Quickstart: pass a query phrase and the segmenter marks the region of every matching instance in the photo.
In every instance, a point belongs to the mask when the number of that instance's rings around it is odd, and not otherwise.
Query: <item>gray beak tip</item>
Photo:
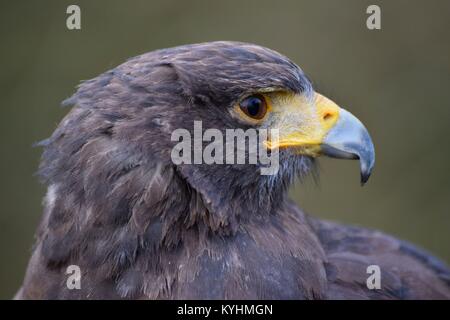
[[[363,162],[361,162],[361,169],[360,173],[361,181],[361,186],[364,186],[367,182],[372,173],[374,164],[374,153],[373,153],[369,156],[369,160],[370,164],[368,166]],[[361,158],[360,161],[362,161]]]
[[[340,119],[334,128],[329,133],[325,139],[321,149],[325,155],[337,158],[352,159],[359,159],[360,163],[360,168],[361,184],[362,186],[368,181],[373,169],[375,161],[375,152],[373,144],[369,134],[367,130],[361,122],[357,118],[347,111],[342,108]]]
[[[371,174],[372,173],[365,172],[361,172],[361,186],[363,187],[367,182]]]

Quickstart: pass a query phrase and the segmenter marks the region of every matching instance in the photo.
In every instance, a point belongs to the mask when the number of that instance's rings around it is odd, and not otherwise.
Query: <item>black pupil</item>
[[[251,116],[256,116],[259,114],[262,102],[260,98],[256,97],[249,97],[245,102],[244,106],[247,110],[248,114]]]

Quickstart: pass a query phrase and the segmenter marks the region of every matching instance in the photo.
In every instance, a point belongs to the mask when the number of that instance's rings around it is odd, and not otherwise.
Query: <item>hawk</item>
[[[379,232],[320,220],[306,214],[287,198],[287,190],[293,180],[315,170],[315,159],[322,154],[338,158],[359,159],[362,183],[367,181],[374,165],[374,148],[367,130],[357,118],[317,92],[302,70],[286,57],[272,50],[252,44],[225,41],[188,45],[154,51],[133,58],[91,80],[83,82],[73,96],[63,103],[73,107],[49,138],[41,143],[44,149],[39,173],[48,188],[44,201],[44,213],[36,234],[36,240],[23,283],[15,298],[22,299],[450,299],[450,271],[442,262],[410,244]],[[174,163],[171,157],[176,141],[170,138],[174,130],[182,128],[192,133],[194,121],[201,121],[205,129],[214,128],[222,132],[228,129],[278,129],[278,139],[266,139],[267,152],[278,150],[279,168],[275,174],[262,175],[262,164],[207,163]],[[80,289],[67,287],[67,267],[79,266]],[[378,265],[381,276],[380,288],[369,288],[367,269]]]

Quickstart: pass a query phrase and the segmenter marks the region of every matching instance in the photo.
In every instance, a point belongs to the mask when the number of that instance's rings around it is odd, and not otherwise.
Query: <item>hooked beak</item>
[[[360,163],[361,184],[364,185],[368,180],[374,167],[375,157],[374,147],[368,131],[360,121],[348,111],[341,109],[338,120],[332,129],[327,134],[323,140],[321,147],[322,154],[331,157],[345,159],[359,159]]]
[[[283,130],[283,124],[279,129],[279,141],[271,141],[267,144],[270,149],[277,148],[294,148],[298,153],[314,157],[324,155],[335,158],[346,159],[359,159],[360,163],[361,183],[363,186],[368,180],[374,167],[375,159],[375,153],[373,143],[367,130],[361,122],[349,112],[341,108],[329,99],[315,92],[313,105],[308,107],[302,106],[299,111],[297,106],[296,112],[298,119],[298,129],[294,130]],[[292,109],[289,118],[296,118],[292,114]],[[287,127],[292,128],[292,121]]]

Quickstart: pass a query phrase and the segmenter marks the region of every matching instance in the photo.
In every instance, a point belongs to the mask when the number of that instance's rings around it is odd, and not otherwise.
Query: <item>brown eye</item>
[[[263,118],[264,118],[265,115],[267,111],[267,107],[265,99],[262,95],[252,95],[242,100],[239,106],[242,111],[248,116],[251,118],[259,120]]]

